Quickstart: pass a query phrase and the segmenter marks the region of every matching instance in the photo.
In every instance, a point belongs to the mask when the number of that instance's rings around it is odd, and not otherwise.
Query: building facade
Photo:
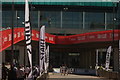
[[[118,5],[117,1],[109,1],[105,0],[97,2],[98,1],[89,1],[89,0],[85,2],[80,0],[78,2],[77,0],[71,1],[73,0],[67,1],[47,1],[49,0],[43,1],[35,0],[31,2],[29,2],[30,6],[30,13],[31,17],[30,17],[32,29],[39,30],[40,26],[45,25],[46,27],[46,32],[55,35],[60,36],[58,35],[66,36],[78,34],[83,34],[89,32],[104,31],[109,30],[118,29],[117,19],[117,15]],[[47,43],[47,45],[50,45],[50,64],[54,67],[60,67],[60,65],[65,64],[72,68],[91,69],[95,69],[96,63],[96,50],[99,49],[99,66],[105,66],[105,61],[106,49],[110,46],[108,45],[113,45],[116,50],[118,46],[117,41],[111,40],[113,41],[105,42],[98,42],[74,44],[69,45],[53,44]],[[13,2],[4,0],[2,3],[2,30],[7,29],[12,27],[12,20],[14,24],[13,23],[14,28],[24,27],[24,20],[25,14],[24,9],[25,5],[24,1],[20,0],[15,1]],[[28,65],[27,55],[25,54],[26,52],[24,41],[21,41],[21,42],[14,44],[14,57],[15,61],[20,64],[24,64]],[[33,63],[34,65],[38,64],[38,44],[37,40],[32,42],[34,56],[33,57]],[[3,51],[3,62],[9,62],[10,58],[11,49],[10,47]],[[110,67],[111,66],[113,70],[113,66],[115,71],[119,69],[113,65],[117,64],[118,63],[113,62],[115,58],[113,58],[113,53],[112,55]],[[14,8],[11,8],[13,4]]]

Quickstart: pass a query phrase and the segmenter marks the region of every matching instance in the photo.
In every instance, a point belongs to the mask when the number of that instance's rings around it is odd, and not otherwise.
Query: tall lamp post
[[[18,16],[18,11],[16,11],[16,27],[18,27],[18,21],[20,18],[19,14]]]
[[[119,34],[120,31],[118,33],[118,46],[119,44],[118,49],[119,47],[118,55],[119,53],[118,58],[118,64],[119,62],[118,67],[118,71],[120,74],[120,32]],[[120,0],[118,3],[118,13],[117,11],[118,17],[117,15],[118,19],[118,30],[120,30],[119,26],[120,26]],[[120,78],[120,77],[119,76],[119,78]]]
[[[115,45],[114,34],[115,25],[116,19],[115,13],[116,11],[115,12],[116,7],[115,9],[116,2],[113,2],[113,26],[112,37],[113,41],[112,42],[113,54],[113,71],[115,70],[115,66],[114,62],[115,64],[114,60],[115,62],[115,56],[114,58],[115,54],[114,56],[115,52],[114,49]]]
[[[51,27],[51,18],[49,18],[48,21],[48,26]]]
[[[113,19],[113,54],[114,54],[114,29],[115,29],[115,24],[116,24],[116,21],[120,21],[119,19],[119,16],[120,16],[119,12],[120,13],[120,9],[119,8],[120,8],[120,2],[114,2],[114,7],[113,7],[113,17],[114,17],[114,19]],[[119,40],[119,37],[120,35],[118,31],[118,58],[117,58],[118,60],[117,60],[117,67],[118,67],[117,71],[120,72],[120,40]],[[115,18],[116,16],[115,16],[115,11],[116,11],[115,5],[116,6],[115,3],[117,4],[117,3],[119,3],[119,5],[118,5],[118,12],[117,12],[118,16],[117,16],[118,17],[117,20],[116,20],[116,18]],[[118,24],[119,22],[117,22]],[[118,26],[119,27],[119,26]],[[119,29],[119,28],[118,28]],[[115,58],[115,57],[114,58]]]
[[[17,26],[18,28],[18,23],[20,22],[18,22],[20,18],[19,16],[15,17],[17,18]]]
[[[14,47],[15,49],[15,50],[14,54],[15,52],[14,57],[14,63],[17,64],[18,64],[17,53],[16,48],[16,44]],[[18,20],[21,18],[18,16],[18,12],[16,10],[16,28],[18,28]]]
[[[11,26],[12,24],[11,28],[12,32],[11,30],[11,59],[10,63],[13,64],[14,52],[14,17],[13,19],[14,15],[14,0],[12,0],[12,14],[11,18],[12,16],[11,20],[12,18],[11,22]]]
[[[120,30],[119,32],[120,28],[119,29],[120,25],[120,1],[118,1],[118,5],[117,16],[117,24],[118,28],[117,26],[118,32],[118,77],[117,75],[118,79],[119,80],[120,79],[120,75],[119,77],[120,71]]]

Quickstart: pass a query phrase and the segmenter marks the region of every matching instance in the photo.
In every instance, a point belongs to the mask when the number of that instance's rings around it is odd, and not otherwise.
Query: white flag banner
[[[97,48],[96,53],[96,68],[95,66],[96,71],[96,75],[98,75],[97,68],[98,70],[98,52],[99,52]]]
[[[40,78],[45,72],[45,52],[46,48],[45,43],[45,26],[42,26],[40,29],[40,34],[39,47],[39,56],[40,62],[39,60],[40,72]]]
[[[47,73],[49,65],[49,47],[48,45],[45,53],[45,73]]]
[[[96,71],[98,68],[98,52],[99,52],[97,48],[96,53]]]
[[[108,46],[110,47],[107,49],[106,59],[106,63],[105,68],[107,72],[109,69],[110,59],[112,48],[112,46]]]
[[[29,16],[30,18],[29,13],[29,7],[28,0],[25,0],[25,35],[26,45],[28,57],[30,65],[31,71],[28,77],[31,77],[32,76],[31,72],[32,74],[32,53],[31,40],[31,31],[30,24],[30,20]]]

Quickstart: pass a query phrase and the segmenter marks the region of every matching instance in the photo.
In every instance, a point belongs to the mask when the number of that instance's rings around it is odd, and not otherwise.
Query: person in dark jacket
[[[17,71],[16,72],[17,76],[17,80],[24,80],[25,76],[25,74],[23,70],[21,68],[23,67],[19,66]]]
[[[8,80],[17,80],[17,77],[16,72],[12,64],[11,67],[11,68],[8,72]]]
[[[2,80],[6,80],[7,79],[8,71],[7,67],[5,67],[5,63],[2,63]]]

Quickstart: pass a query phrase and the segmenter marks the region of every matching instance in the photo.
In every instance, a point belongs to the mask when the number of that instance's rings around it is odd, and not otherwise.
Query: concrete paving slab
[[[52,74],[54,73],[49,73],[49,80],[105,80],[107,79],[98,77],[94,76],[84,75],[78,75],[72,74],[64,75],[66,76],[59,74],[61,73],[56,73]]]

